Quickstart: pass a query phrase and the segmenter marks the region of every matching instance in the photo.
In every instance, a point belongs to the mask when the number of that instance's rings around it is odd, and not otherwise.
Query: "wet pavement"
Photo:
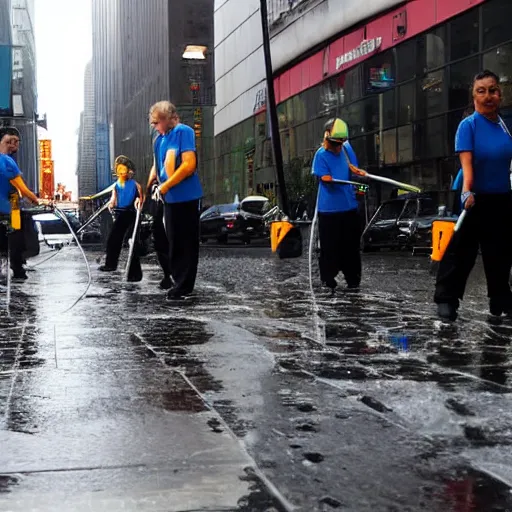
[[[483,272],[476,268],[458,321],[450,326],[437,321],[431,299],[433,284],[427,257],[392,253],[365,255],[363,288],[358,294],[340,289],[333,297],[315,285],[312,295],[309,285],[307,258],[280,261],[265,248],[203,246],[196,295],[184,301],[169,303],[157,285],[161,277],[151,258],[144,260],[144,282],[135,285],[122,282],[122,271],[109,276],[96,271],[98,253],[88,252],[93,281],[83,300],[67,311],[86,290],[89,274],[77,248],[66,248],[49,261],[44,254],[29,263],[36,266],[28,282],[14,286],[9,318],[3,313],[0,340],[0,511],[241,511],[245,512],[306,511],[512,511],[512,468],[511,347],[512,320],[493,321],[488,317]]]

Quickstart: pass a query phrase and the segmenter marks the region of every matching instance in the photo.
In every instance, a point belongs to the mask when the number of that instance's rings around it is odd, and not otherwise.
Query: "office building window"
[[[408,84],[404,85],[399,88],[398,113],[398,124],[401,125],[412,123],[415,117],[415,83],[413,82]]]
[[[413,161],[413,125],[401,126],[403,127],[398,128],[398,161],[401,163],[407,163]]]
[[[483,68],[492,70],[499,76],[503,95],[502,102],[502,107],[512,106],[512,43],[495,48],[495,49],[483,55]]]
[[[474,9],[455,19],[449,23],[450,37],[450,60],[452,61],[468,57],[473,54],[478,53],[479,49],[479,22],[478,24],[479,14],[478,9]]]
[[[483,39],[483,50],[487,49],[512,39],[510,29],[510,20],[512,20],[512,2],[509,0],[491,0],[483,4],[482,9]]]
[[[480,70],[480,57],[474,57],[450,66],[450,81],[448,105],[450,110],[463,108],[467,108],[472,101],[471,96],[470,89],[467,85],[471,84],[474,77]]]
[[[383,129],[390,128],[396,126],[396,108],[395,101],[396,93],[394,88],[382,94],[382,99],[379,100],[382,102],[382,125]]]
[[[397,134],[396,129],[384,131],[382,135],[381,146],[381,159],[384,165],[392,165],[397,163]]]
[[[444,66],[447,62],[448,58],[448,54],[447,50],[448,46],[447,25],[443,25],[424,35],[419,36],[417,50],[417,62],[419,67],[423,72]]]
[[[397,82],[400,83],[410,80],[416,77],[418,68],[416,56],[416,49],[418,45],[418,40],[416,38],[399,45],[396,49],[396,68]]]
[[[362,94],[362,66],[360,65],[354,68],[346,73],[345,77],[344,86],[344,102],[349,103],[361,98]]]
[[[418,109],[418,118],[420,119],[444,112],[447,110],[445,95],[445,69],[430,73],[422,80],[419,83],[417,99]]]

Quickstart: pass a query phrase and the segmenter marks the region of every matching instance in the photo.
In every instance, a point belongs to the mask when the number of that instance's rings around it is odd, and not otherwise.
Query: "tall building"
[[[474,75],[483,68],[490,68],[500,76],[504,93],[502,114],[506,121],[512,117],[512,38],[506,22],[512,16],[512,1],[503,0],[267,0],[278,116],[286,173],[309,174],[313,154],[321,143],[324,123],[334,115],[345,119],[349,125],[351,142],[357,153],[361,167],[438,192],[440,198],[448,189],[459,167],[458,159],[454,153],[454,134],[469,100],[468,91]],[[217,0],[215,14],[215,48],[217,103],[215,113],[216,201],[231,199],[233,192],[258,191],[270,195],[276,190],[267,118],[259,0]],[[391,191],[382,188],[382,199]]]
[[[214,97],[213,52],[213,0],[196,0],[187,4],[179,0],[156,0],[146,3],[135,0],[93,0],[93,61],[96,107],[96,126],[98,187],[106,186],[112,182],[112,164],[116,155],[123,154],[133,159],[138,169],[137,177],[144,182],[153,161],[152,138],[148,117],[149,107],[157,101],[167,99],[176,105],[183,122],[195,128],[198,148],[199,173],[207,192],[213,179],[214,166],[213,155],[213,109]]]
[[[34,25],[34,0],[0,0],[0,123],[17,127],[20,132],[22,140],[19,153],[16,157],[25,179],[31,189],[38,190],[39,176],[38,164],[37,119],[36,55],[35,50]]]
[[[98,191],[98,185],[96,167],[97,163],[96,158],[96,119],[93,68],[92,62],[86,65],[84,84],[84,109],[81,115],[78,140],[77,174],[78,192],[78,197],[92,195]]]

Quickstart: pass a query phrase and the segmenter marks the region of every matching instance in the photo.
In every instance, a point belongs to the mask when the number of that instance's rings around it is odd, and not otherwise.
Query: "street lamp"
[[[267,107],[269,115],[271,134],[278,185],[278,189],[281,203],[281,210],[289,217],[289,206],[284,174],[284,168],[282,150],[280,138],[274,87],[273,71],[272,66],[270,42],[268,22],[267,0],[260,0],[260,7],[262,28],[263,40],[263,47],[265,62],[267,89]]]

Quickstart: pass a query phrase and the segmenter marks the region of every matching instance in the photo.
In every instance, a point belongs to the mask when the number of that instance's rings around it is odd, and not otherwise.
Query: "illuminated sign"
[[[53,199],[54,195],[54,163],[52,159],[52,145],[51,140],[47,139],[39,140],[40,160],[40,197],[44,199]]]
[[[41,161],[46,160],[51,160],[52,158],[52,149],[51,140],[40,140],[39,143],[40,153],[40,157]]]
[[[362,57],[370,54],[378,50],[382,45],[382,36],[374,39],[369,40],[365,40],[356,48],[336,58],[336,70],[339,70],[342,66],[358,59]]]
[[[40,186],[40,197],[44,199],[53,199],[54,195],[54,161],[46,159],[41,161]]]

